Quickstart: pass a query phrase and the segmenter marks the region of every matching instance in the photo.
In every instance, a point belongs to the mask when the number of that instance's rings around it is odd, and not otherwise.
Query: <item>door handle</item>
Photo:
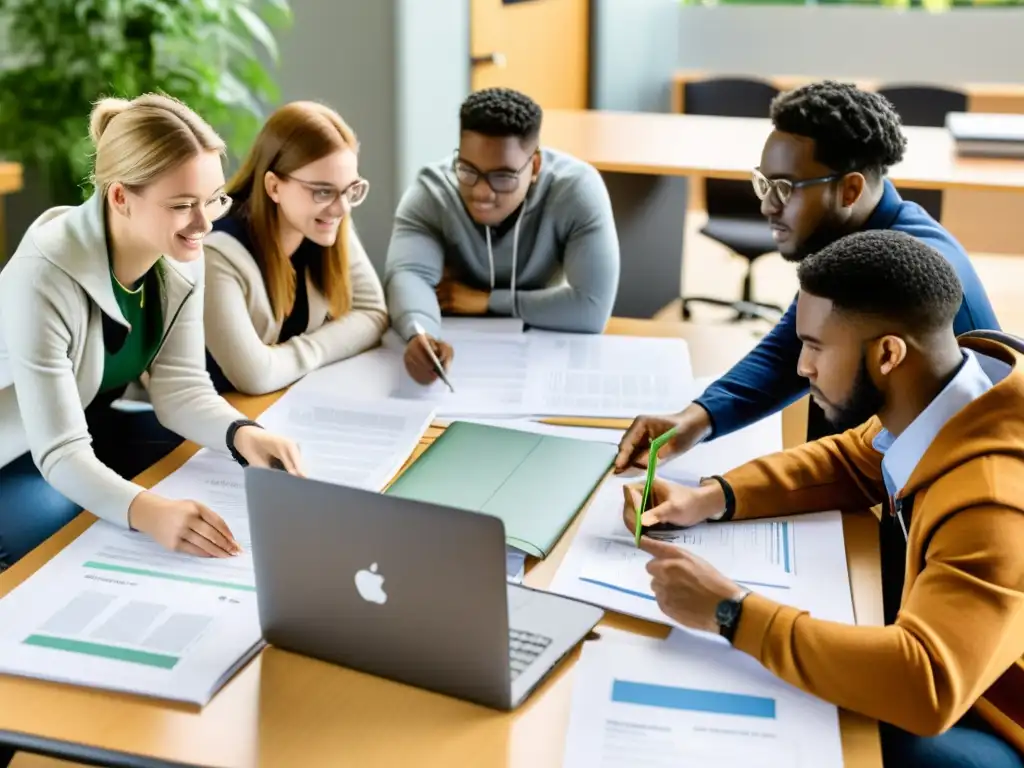
[[[506,56],[500,52],[493,52],[487,54],[476,56],[472,56],[470,62],[473,67],[490,64],[503,69],[507,63]]]

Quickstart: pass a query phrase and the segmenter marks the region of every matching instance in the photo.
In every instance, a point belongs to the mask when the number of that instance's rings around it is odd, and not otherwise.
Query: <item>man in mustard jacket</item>
[[[1024,744],[1024,356],[997,342],[955,337],[952,324],[963,292],[955,271],[938,253],[905,233],[875,230],[844,237],[801,263],[796,324],[802,347],[797,371],[810,382],[811,395],[840,434],[759,459],[691,489],[658,480],[642,525],[688,526],[707,521],[767,517],[836,509],[866,509],[884,502],[882,533],[898,561],[885,568],[886,626],[850,626],[824,621],[746,590],[685,550],[645,535],[641,544],[653,557],[648,567],[661,610],[685,626],[720,633],[784,680],[836,705],[881,720],[886,766],[1023,768]],[[632,530],[641,489],[627,485],[623,518]]]

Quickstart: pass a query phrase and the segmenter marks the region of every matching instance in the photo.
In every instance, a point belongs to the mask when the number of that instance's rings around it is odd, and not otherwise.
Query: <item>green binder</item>
[[[488,514],[503,519],[508,544],[536,557],[545,558],[611,466],[618,447],[614,445],[463,422],[453,422],[444,432],[384,493],[400,497]]]

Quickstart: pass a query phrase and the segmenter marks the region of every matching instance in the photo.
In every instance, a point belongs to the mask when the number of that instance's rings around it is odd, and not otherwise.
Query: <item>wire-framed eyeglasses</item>
[[[521,181],[523,173],[532,163],[536,153],[535,149],[524,164],[517,171],[502,169],[485,172],[480,171],[470,164],[460,159],[456,150],[452,168],[459,183],[467,187],[474,187],[482,177],[494,193],[507,193],[514,192],[518,187]]]
[[[801,180],[794,180],[781,178],[777,179],[770,179],[756,168],[751,171],[753,188],[758,199],[764,200],[770,196],[781,206],[787,205],[794,191],[804,187],[832,182],[842,178],[847,174],[836,174]]]

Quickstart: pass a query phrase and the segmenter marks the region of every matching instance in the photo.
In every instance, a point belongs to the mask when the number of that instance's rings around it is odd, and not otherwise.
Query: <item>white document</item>
[[[100,520],[0,602],[0,672],[203,705],[262,645],[255,593],[251,576],[251,560],[246,557],[217,561],[168,552],[158,557],[152,553],[157,546],[141,533],[128,532]]]
[[[841,518],[837,511],[775,519],[706,524],[679,533],[678,543],[715,564],[728,577],[775,601],[810,611],[814,617],[853,624],[854,620]],[[628,483],[642,482],[642,478],[610,477],[604,481],[585,513],[584,520],[549,588],[552,592],[574,597],[626,614],[669,625],[676,623],[662,613],[654,598],[646,568],[650,557],[636,546],[623,520],[623,486]]]
[[[491,416],[514,415],[531,415],[532,411],[527,399],[527,392],[531,366],[530,351],[531,347],[530,334],[474,331],[458,331],[445,334],[445,340],[453,346],[454,355],[446,376],[455,388],[453,394],[440,379],[428,386],[422,386],[412,379],[400,363],[398,386],[392,393],[394,397],[433,403],[441,415],[476,415]]]
[[[206,506],[222,518],[243,550],[241,554],[231,558],[200,558],[169,551],[148,537],[133,532],[112,527],[99,542],[94,558],[111,567],[139,568],[173,574],[184,579],[198,578],[221,584],[243,587],[251,591],[255,589],[243,469],[227,455],[207,449],[202,449],[181,467],[151,488],[152,492],[167,498],[196,501]]]
[[[685,407],[696,395],[688,348],[683,339],[557,333],[542,331],[528,331],[532,344],[531,364],[538,368],[530,396],[536,400],[537,413],[547,415],[584,416],[615,418],[631,418],[643,413],[673,413]]]
[[[574,670],[572,703],[563,765],[567,768],[679,768],[683,766],[711,766],[723,768],[842,768],[843,758],[837,708],[779,680],[750,657],[715,639],[674,632],[666,641],[640,637],[625,643],[610,639],[586,642]]]
[[[384,400],[390,398],[398,386],[403,365],[401,348],[387,341],[390,331],[385,336],[386,343],[357,355],[320,368],[308,373],[289,388],[289,393],[296,392],[344,398],[370,400]]]
[[[458,330],[445,336],[456,351],[448,374],[454,393],[440,380],[427,387],[420,386],[401,369],[397,397],[434,401],[441,416],[513,417],[518,416],[563,416],[631,418],[640,413],[666,413],[680,410],[696,396],[686,343],[680,339],[644,338],[620,336],[567,334],[532,331],[524,333],[490,333]]]
[[[527,418],[512,418],[506,419],[471,417],[462,418],[440,418],[435,420],[434,424],[446,427],[456,420],[496,427],[517,430],[541,435],[563,437],[615,445],[619,444],[624,430],[568,426],[550,424]]]
[[[682,531],[658,534],[657,538],[682,548],[706,560],[732,580],[752,590],[791,590],[793,583],[796,561],[792,531],[793,521],[778,520],[740,522],[728,524],[704,524]],[[650,556],[635,546],[635,538],[621,525],[594,540],[596,556],[589,559],[580,575],[580,579],[591,583],[630,590],[654,599],[650,587],[650,578],[645,569]]]
[[[451,332],[468,331],[499,333],[524,333],[524,322],[521,318],[507,317],[476,317],[472,316],[458,317],[450,316],[442,318],[441,330],[440,334],[443,339],[446,334]]]
[[[323,392],[290,389],[260,417],[260,423],[267,429],[294,440],[299,446],[307,475],[312,479],[371,490],[380,490],[402,467],[414,450],[434,417],[434,407],[429,404],[397,400],[360,400],[336,397]]]

